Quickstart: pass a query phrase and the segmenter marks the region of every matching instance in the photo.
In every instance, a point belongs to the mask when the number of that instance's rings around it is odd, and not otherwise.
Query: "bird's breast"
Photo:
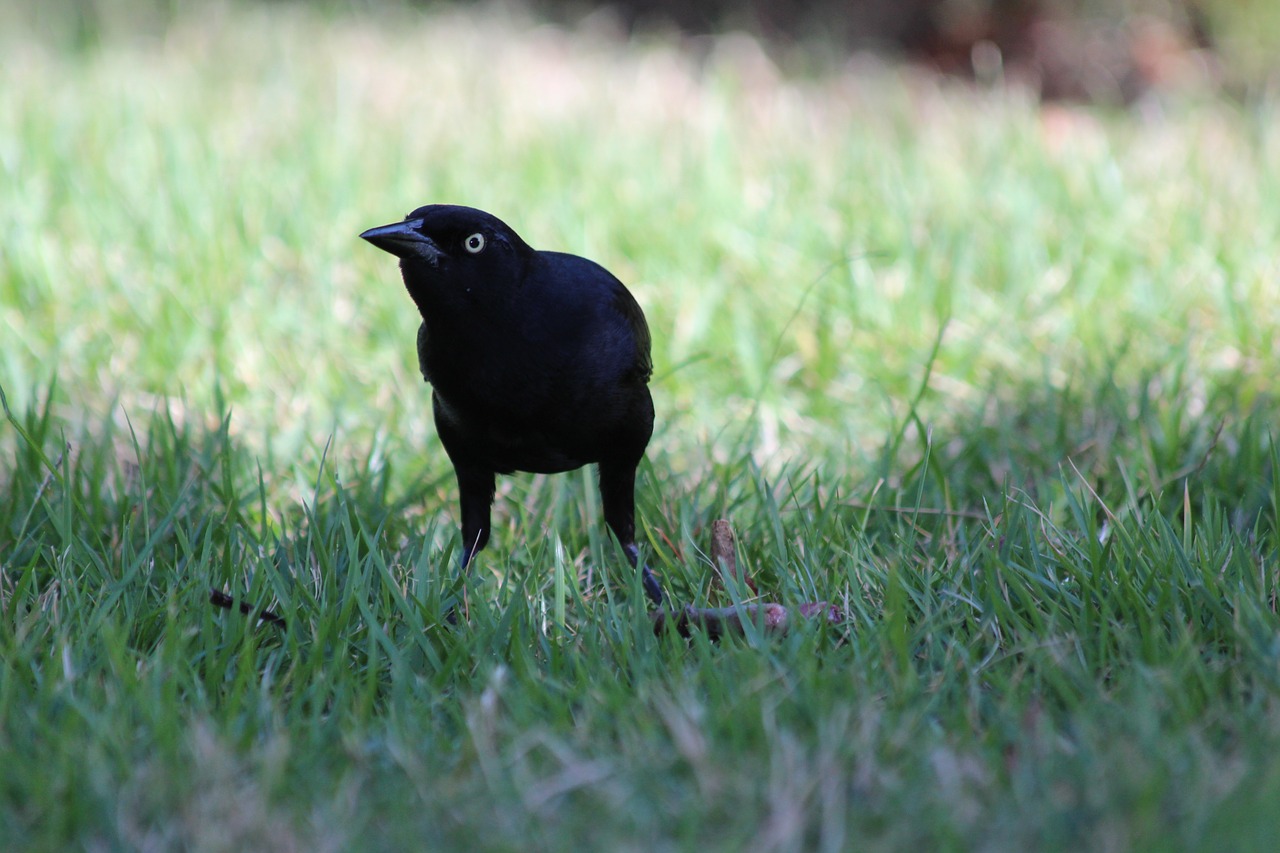
[[[520,471],[538,473],[557,473],[575,469],[599,459],[598,447],[589,433],[585,434],[562,411],[549,418],[543,413],[532,413],[504,406],[477,405],[471,398],[452,399],[437,386],[432,394],[438,431],[447,444],[462,448],[466,457],[482,462],[499,474]]]

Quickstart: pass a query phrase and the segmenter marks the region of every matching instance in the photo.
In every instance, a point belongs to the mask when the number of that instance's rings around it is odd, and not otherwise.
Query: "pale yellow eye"
[[[464,247],[469,253],[476,254],[482,251],[485,246],[485,241],[484,236],[480,233],[474,233],[466,238],[464,242]]]

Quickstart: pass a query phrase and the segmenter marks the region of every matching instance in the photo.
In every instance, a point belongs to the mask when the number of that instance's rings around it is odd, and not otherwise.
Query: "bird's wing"
[[[651,335],[642,310],[636,300],[622,284],[618,282],[614,296],[614,308],[622,319],[635,345],[634,379],[641,383],[647,383],[653,373],[651,353]]]
[[[427,351],[427,328],[425,322],[419,325],[417,336],[417,347],[419,366],[424,381],[429,382],[431,381],[428,373],[426,357]]]

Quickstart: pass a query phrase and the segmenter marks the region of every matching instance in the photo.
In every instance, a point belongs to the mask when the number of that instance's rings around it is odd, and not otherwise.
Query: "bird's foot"
[[[650,599],[656,606],[660,608],[664,607],[665,601],[665,596],[661,585],[653,571],[646,565],[642,565],[641,569],[642,575],[642,584],[645,592]]]

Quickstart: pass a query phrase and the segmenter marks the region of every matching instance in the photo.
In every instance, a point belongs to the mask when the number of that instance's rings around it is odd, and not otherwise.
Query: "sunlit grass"
[[[1212,849],[1273,837],[1277,718],[1276,328],[1280,327],[1280,145],[1274,106],[1168,99],[1125,114],[1038,106],[1018,91],[982,91],[858,60],[813,78],[786,79],[749,40],[624,43],[600,21],[570,33],[505,12],[331,14],[236,7],[184,12],[168,26],[71,54],[25,38],[0,63],[0,381],[9,409],[0,431],[0,847],[566,849]],[[742,560],[771,599],[837,601],[848,623],[714,645],[652,637],[637,583],[602,530],[591,473],[501,480],[492,543],[466,579],[456,576],[455,490],[412,351],[417,321],[391,261],[355,236],[432,200],[473,204],[503,217],[534,245],[586,254],[616,272],[634,291],[653,327],[659,426],[639,483],[640,527],[651,559],[680,601],[727,603],[706,555],[711,520],[732,518]],[[283,631],[208,607],[211,585],[272,608],[289,622]],[[442,615],[462,603],[466,625],[447,628]]]

